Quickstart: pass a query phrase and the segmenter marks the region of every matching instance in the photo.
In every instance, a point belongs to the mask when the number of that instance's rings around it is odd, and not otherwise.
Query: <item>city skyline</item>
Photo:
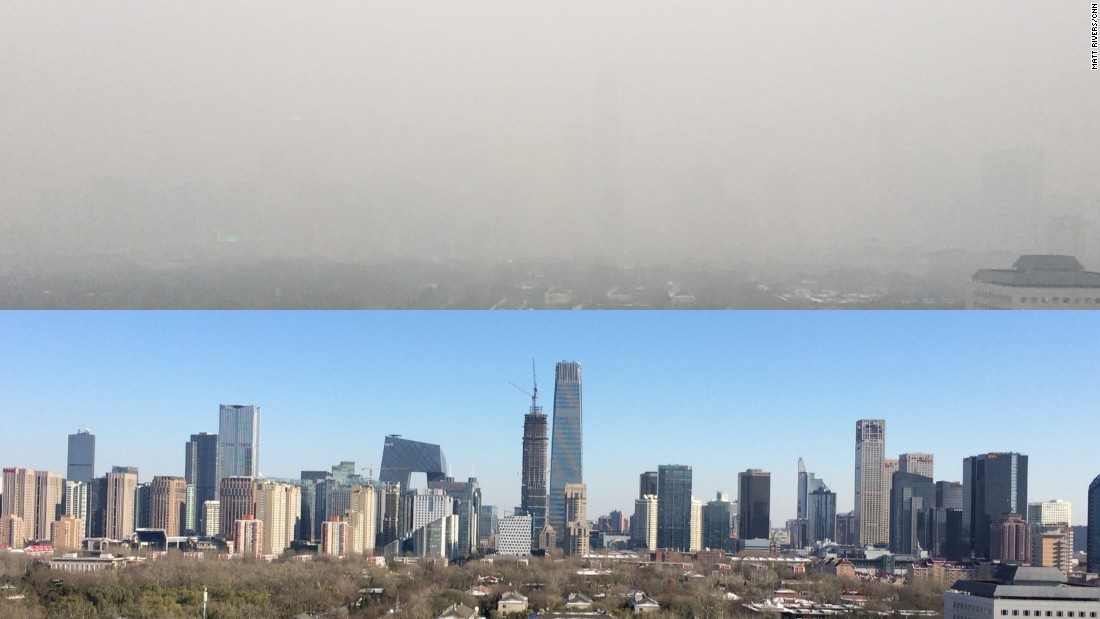
[[[794,516],[799,456],[837,495],[837,512],[852,510],[851,423],[866,416],[885,418],[892,428],[885,454],[934,453],[938,481],[962,481],[962,458],[999,450],[1030,455],[1030,501],[1063,499],[1082,506],[1095,471],[1085,457],[1066,452],[1063,436],[1037,422],[1052,417],[1087,443],[1095,433],[1089,414],[1098,392],[1087,371],[1099,323],[1069,313],[964,316],[959,314],[665,314],[504,315],[475,314],[113,313],[8,314],[0,317],[0,332],[5,333],[0,381],[9,418],[37,410],[37,423],[17,426],[0,441],[3,465],[65,472],[66,436],[74,427],[89,427],[97,439],[96,468],[137,465],[143,483],[157,476],[183,476],[185,445],[192,434],[217,431],[217,408],[221,402],[247,401],[263,407],[264,476],[296,478],[301,470],[326,468],[345,458],[365,469],[381,462],[380,437],[393,433],[443,446],[454,478],[479,477],[486,503],[509,513],[519,504],[523,417],[530,403],[506,383],[522,379],[533,355],[539,365],[572,358],[586,365],[585,474],[590,519],[616,509],[632,512],[638,475],[677,460],[694,468],[694,497],[705,500],[720,490],[735,493],[737,472],[753,467],[772,472],[772,525]],[[253,350],[255,362],[246,369],[216,352],[227,347]],[[708,455],[731,445],[738,447],[732,459]],[[1035,429],[1024,435],[1012,428],[1022,422]],[[1074,525],[1084,522],[1084,510],[1078,508]],[[135,434],[146,423],[157,432]]]

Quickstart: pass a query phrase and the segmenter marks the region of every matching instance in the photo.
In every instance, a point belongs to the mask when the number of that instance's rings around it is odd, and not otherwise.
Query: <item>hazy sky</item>
[[[5,2],[0,8],[0,204],[19,249],[61,251],[73,247],[158,249],[216,237],[217,232],[279,240],[285,251],[347,255],[513,256],[518,254],[740,257],[877,241],[933,248],[947,246],[1048,251],[1052,216],[1064,212],[1085,216],[1100,197],[1099,73],[1090,70],[1090,3],[1076,0],[779,3],[769,1],[607,2],[185,2]],[[1073,223],[1087,235],[1080,247],[1098,236],[1093,222]]]
[[[574,359],[583,365],[584,474],[592,519],[615,508],[632,513],[639,473],[669,462],[693,466],[695,497],[709,501],[719,489],[735,493],[737,472],[759,467],[772,473],[772,526],[793,517],[798,457],[836,492],[840,512],[852,509],[855,421],[863,417],[887,419],[887,453],[932,452],[937,480],[960,481],[963,457],[993,451],[1017,451],[1030,455],[1029,500],[1071,500],[1075,524],[1085,522],[1087,486],[1100,471],[1092,448],[1100,437],[1096,417],[1095,341],[1100,337],[1096,313],[830,312],[532,312],[452,312],[77,312],[0,313],[0,417],[8,421],[0,438],[0,465],[65,471],[67,435],[86,425],[97,437],[96,474],[114,465],[138,465],[141,479],[184,473],[184,444],[193,432],[217,432],[219,403],[261,405],[261,472],[270,477],[293,477],[349,459],[377,471],[386,434],[441,444],[455,478],[478,476],[486,503],[510,509],[519,504],[522,422],[530,401],[507,381],[529,387],[531,358],[537,362],[541,400],[551,414],[554,362]]]

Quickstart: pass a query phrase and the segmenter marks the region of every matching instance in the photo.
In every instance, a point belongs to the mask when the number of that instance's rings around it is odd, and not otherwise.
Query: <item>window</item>
[[[1000,612],[1001,615],[1004,616],[1008,615],[1008,611],[1006,609],[1002,609]]]
[[[1023,616],[1030,616],[1030,611],[1028,610],[1024,610],[1023,612]]]
[[[1012,611],[1012,616],[1018,616],[1019,612],[1018,610],[1014,609]]]

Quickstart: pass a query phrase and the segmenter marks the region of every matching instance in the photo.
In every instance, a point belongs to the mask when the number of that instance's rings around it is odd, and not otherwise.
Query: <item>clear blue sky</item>
[[[183,445],[191,433],[217,431],[219,403],[261,405],[261,472],[270,477],[296,477],[302,469],[323,469],[346,459],[377,469],[386,433],[441,444],[456,478],[478,476],[486,503],[509,509],[518,504],[522,419],[530,401],[507,382],[529,387],[531,358],[537,361],[541,399],[551,412],[554,362],[574,359],[584,366],[584,466],[591,519],[615,509],[632,512],[639,473],[669,462],[694,467],[694,496],[707,501],[720,489],[735,493],[737,472],[756,467],[772,472],[772,526],[793,517],[798,456],[838,494],[838,510],[852,509],[854,422],[865,417],[887,419],[887,453],[934,452],[936,479],[960,480],[963,457],[990,451],[1018,451],[1030,455],[1030,501],[1058,498],[1073,501],[1073,521],[1084,523],[1087,485],[1098,473],[1100,312],[810,312],[129,312],[0,312],[0,409],[6,429],[0,439],[0,465],[65,471],[66,435],[85,425],[97,436],[97,475],[113,465],[137,465],[143,482],[157,474],[183,475]]]

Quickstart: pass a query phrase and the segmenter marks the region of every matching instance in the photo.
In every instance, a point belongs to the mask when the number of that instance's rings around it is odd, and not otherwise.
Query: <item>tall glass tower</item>
[[[1100,568],[1100,476],[1097,476],[1090,485],[1088,491],[1086,546],[1087,558],[1087,572],[1096,573]]]
[[[665,549],[685,551],[690,550],[690,529],[692,494],[692,470],[690,466],[669,464],[658,466],[657,523],[657,545],[659,549]]]
[[[581,366],[578,362],[558,362],[556,367],[549,489],[549,510],[548,521],[555,531],[558,540],[562,539],[565,526],[565,485],[582,483],[582,409]]]
[[[977,455],[963,459],[963,531],[964,543],[969,539],[969,548],[978,557],[991,559],[991,528],[993,524],[1007,514],[1026,515],[1027,501],[1028,455],[1012,452],[1002,452]]]
[[[95,436],[86,428],[81,428],[76,434],[68,435],[68,453],[66,479],[79,482],[90,483],[94,475],[95,443]]]
[[[259,427],[260,407],[252,405],[221,405],[218,439],[218,471],[217,480],[219,484],[223,479],[231,477],[257,477],[259,473]]]
[[[885,473],[885,419],[863,419],[856,422],[855,459],[855,495],[854,508],[859,544],[863,546],[889,542],[889,506]]]

